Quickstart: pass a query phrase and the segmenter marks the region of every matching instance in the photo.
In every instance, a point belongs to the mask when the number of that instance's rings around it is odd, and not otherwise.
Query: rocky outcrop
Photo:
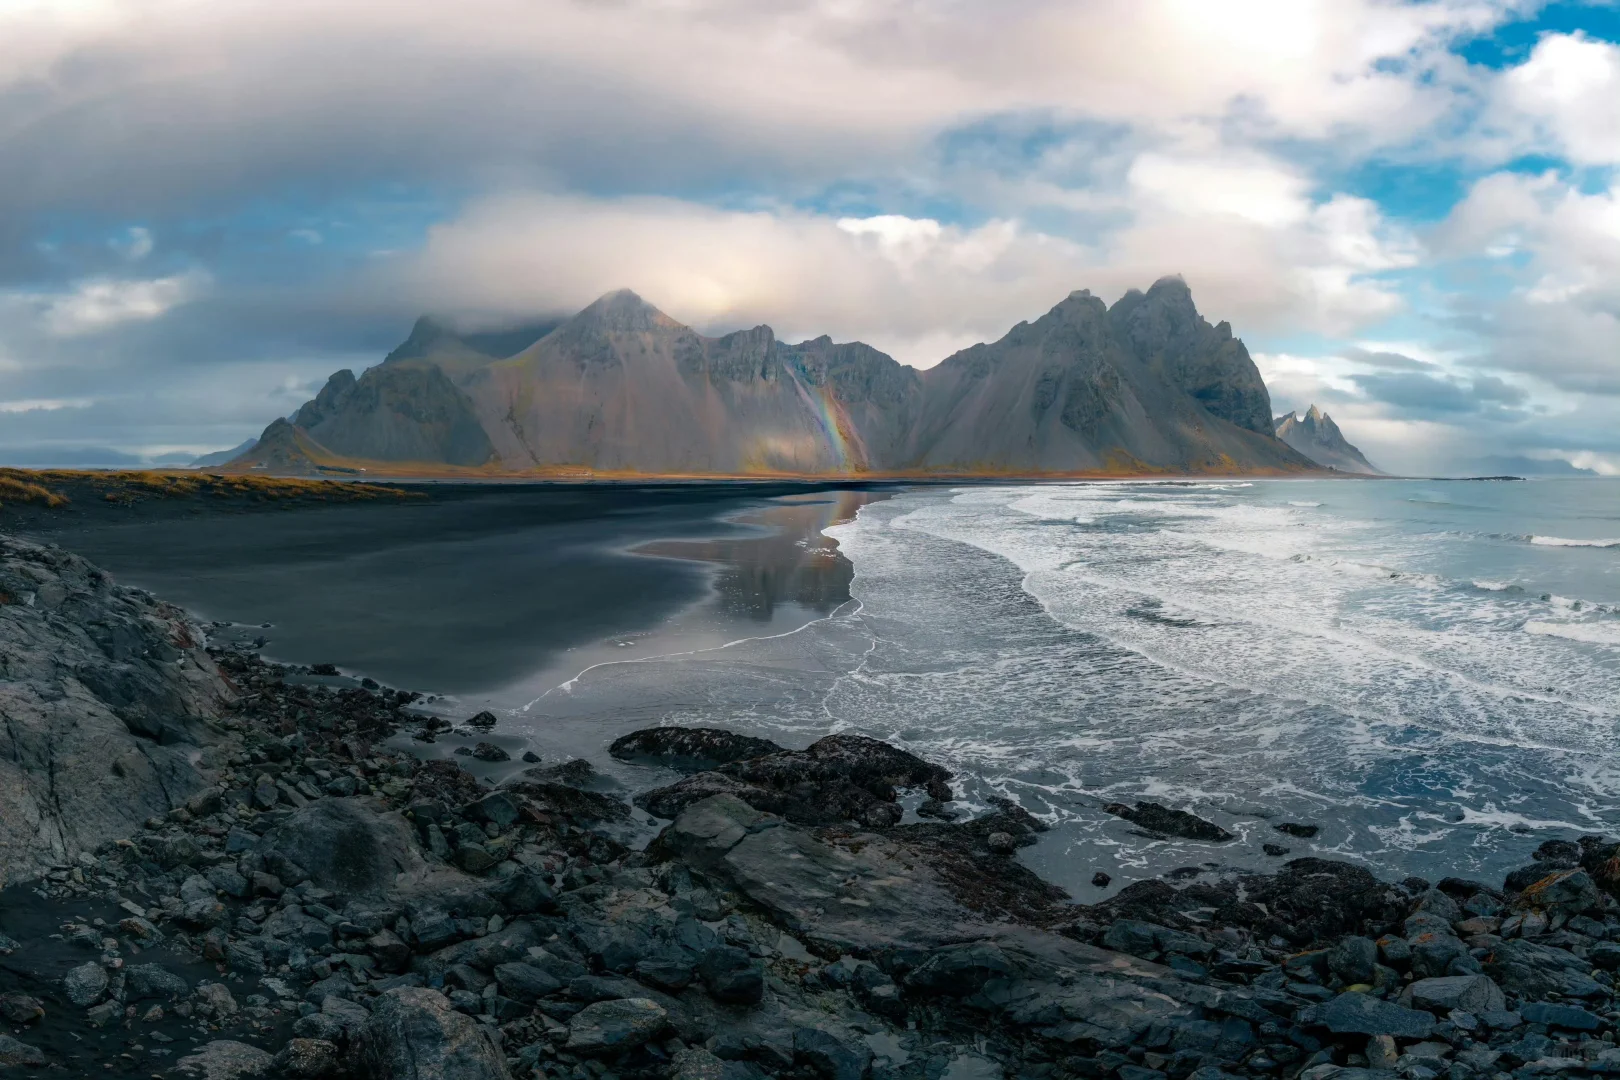
[[[1376,475],[1382,472],[1371,464],[1357,447],[1348,442],[1335,422],[1313,404],[1302,419],[1293,411],[1275,419],[1274,428],[1276,436],[1297,451],[1319,465],[1347,473]]]
[[[664,726],[632,732],[615,740],[609,747],[609,753],[617,759],[638,764],[658,765],[684,772],[708,771],[739,761],[779,752],[783,749],[771,741],[713,728]]]
[[[211,722],[231,696],[231,690],[201,645],[201,632],[183,612],[142,592],[120,586],[83,559],[54,548],[0,536],[0,881],[22,880],[73,861],[107,841],[134,833],[146,819],[182,805],[206,785],[225,738]]]
[[[1308,470],[1312,464],[1273,436],[1267,390],[1246,350],[1225,322],[1213,327],[1199,314],[1184,281],[1167,278],[1108,307],[1083,290],[992,344],[977,345],[921,373],[862,343],[834,343],[828,336],[788,345],[764,325],[711,339],[677,322],[629,291],[611,293],[534,339],[542,324],[506,335],[459,335],[433,319],[420,319],[406,342],[358,379],[343,370],[291,419],[316,466],[378,462],[705,475],[959,473],[1040,474],[1090,472]],[[234,464],[282,469],[298,466],[284,432],[262,442]],[[528,338],[531,343],[511,355],[503,351]]]
[[[949,771],[877,740],[855,735],[835,735],[822,738],[803,751],[780,750],[748,754],[637,797],[637,805],[661,817],[672,818],[693,803],[719,794],[729,795],[761,811],[780,814],[799,824],[842,824],[889,825],[898,823],[903,815],[896,798],[900,790],[921,789],[934,801],[950,801]],[[634,733],[617,742],[621,753],[638,744],[662,742],[678,747],[683,745],[655,731]],[[737,750],[710,734],[703,735],[700,745]]]
[[[337,460],[331,452],[319,444],[304,430],[285,418],[279,418],[271,422],[250,448],[230,460],[227,465],[233,469],[260,470],[279,476],[297,476],[318,475]]]
[[[149,822],[132,844],[107,843],[81,864],[86,874],[42,880],[36,894],[59,938],[0,939],[0,1012],[17,1033],[0,1038],[0,1063],[91,1072],[117,1048],[141,1075],[315,1077],[331,1080],[506,1080],[511,1077],[935,1080],[941,1076],[1074,1076],[1097,1080],[1491,1080],[1620,1072],[1614,985],[1620,962],[1620,845],[1594,837],[1546,843],[1498,889],[1462,879],[1382,881],[1363,867],[1319,859],[1292,860],[1277,874],[1220,873],[1130,884],[1101,906],[1078,906],[1016,861],[1041,824],[1010,803],[962,822],[803,825],[722,792],[684,806],[643,852],[629,848],[623,820],[520,783],[490,788],[447,760],[420,762],[392,748],[412,695],[289,685],[283,670],[234,653],[220,660],[247,693],[233,714],[243,745],[188,809]],[[657,728],[622,740],[620,751],[739,770],[750,788],[788,777],[788,788],[946,784],[945,771],[879,741],[842,736],[793,752],[708,729],[686,739]],[[123,896],[124,920],[95,926],[76,914],[88,899]],[[158,1050],[180,1036],[198,1043],[171,1066]],[[384,856],[349,874],[341,864],[373,848]],[[196,981],[200,959],[224,968],[227,978]],[[17,971],[35,977],[31,994],[8,985]]]

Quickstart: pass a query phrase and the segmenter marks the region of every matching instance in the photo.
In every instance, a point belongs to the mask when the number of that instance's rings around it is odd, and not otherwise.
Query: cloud
[[[1542,147],[1581,165],[1620,165],[1620,45],[1577,34],[1548,34],[1539,41],[1526,61],[1505,74],[1499,86],[1499,99],[1503,106],[1530,125]]]
[[[48,333],[60,337],[73,337],[104,332],[128,323],[154,320],[197,297],[209,283],[209,276],[199,270],[176,275],[150,279],[125,279],[97,278],[81,280],[62,292],[14,296],[13,301],[36,310],[41,324]]]
[[[784,335],[832,334],[842,340],[859,338],[923,367],[972,342],[998,338],[1017,322],[1038,316],[1073,289],[1085,287],[1111,298],[1176,271],[1187,277],[1203,310],[1240,328],[1280,321],[1303,327],[1349,327],[1399,306],[1392,291],[1360,276],[1368,269],[1403,264],[1408,257],[1400,239],[1391,240],[1371,203],[1339,199],[1305,209],[1293,228],[1233,217],[1212,219],[1157,205],[1090,246],[1007,219],[966,226],[894,215],[844,219],[787,208],[735,212],[673,199],[602,199],[544,194],[516,194],[481,201],[457,219],[432,229],[422,251],[384,264],[372,288],[378,293],[419,296],[436,308],[496,321],[545,312],[572,312],[611,288],[630,287],[684,321],[712,331],[767,322]]]
[[[153,235],[149,229],[138,226],[133,226],[109,241],[109,247],[118,252],[131,263],[141,261],[153,251],[155,243]]]
[[[1418,414],[1453,413],[1473,413],[1479,410],[1480,402],[1467,386],[1451,379],[1418,373],[1392,373],[1388,374],[1354,374],[1349,378],[1371,398]]]
[[[380,356],[424,308],[490,321],[569,310],[624,284],[706,331],[769,322],[785,335],[860,337],[920,365],[1035,316],[1077,286],[1110,298],[1172,271],[1186,275],[1202,310],[1256,344],[1324,354],[1279,382],[1280,394],[1313,387],[1384,438],[1435,448],[1459,431],[1430,417],[1466,417],[1532,436],[1534,411],[1575,418],[1566,450],[1600,453],[1601,424],[1569,395],[1620,392],[1620,276],[1614,190],[1595,187],[1615,156],[1615,45],[1579,34],[1549,34],[1505,73],[1464,62],[1455,45],[1538,10],[1541,0],[952,0],[611,0],[242,1],[204,8],[194,0],[0,3],[0,347],[6,399],[69,400],[94,376],[95,408],[7,415],[36,433],[103,424],[110,447],[235,443],[309,380]],[[1531,151],[1568,157],[1549,176],[1486,176],[1438,229],[1403,223],[1397,205],[1361,196],[1406,169],[1488,168]]]
[[[1379,369],[1403,371],[1426,371],[1434,369],[1436,365],[1431,362],[1411,357],[1395,351],[1370,349],[1353,346],[1340,349],[1339,355],[1352,362]]]
[[[0,400],[0,414],[14,414],[40,412],[53,412],[68,409],[82,409],[90,407],[93,403],[91,399],[78,398],[74,399],[46,399]]]
[[[1261,158],[1239,161],[1203,160],[1170,157],[1153,152],[1139,156],[1130,167],[1128,181],[1131,191],[1145,201],[1182,216],[1206,216],[1231,217],[1274,229],[1299,224],[1311,214],[1312,206],[1308,194],[1311,182],[1303,173]]]
[[[1511,242],[1515,258],[1495,260],[1485,280],[1501,295],[1483,299],[1464,292],[1453,303],[1458,322],[1481,339],[1481,365],[1525,373],[1568,393],[1620,394],[1620,179],[1605,189],[1584,192],[1573,181],[1550,172],[1539,176],[1499,172],[1478,181],[1437,231],[1433,240],[1437,256],[1450,260],[1489,258],[1492,247]]]
[[[1014,5],[983,0],[919,7],[910,0],[848,2],[472,0],[450,7],[427,0],[342,4],[300,0],[242,0],[198,17],[194,0],[110,1],[65,15],[50,5],[0,9],[0,143],[0,192],[13,208],[184,208],[315,178],[341,183],[450,181],[494,190],[545,172],[564,187],[699,184],[769,178],[794,188],[906,166],[935,136],[985,117],[1034,111],[1148,128],[1181,149],[1205,149],[1220,138],[1329,140],[1335,153],[1406,143],[1477,101],[1480,77],[1447,50],[1457,38],[1487,30],[1530,4],[1498,0],[1432,0],[1418,5],[1362,0],[1040,0]]]

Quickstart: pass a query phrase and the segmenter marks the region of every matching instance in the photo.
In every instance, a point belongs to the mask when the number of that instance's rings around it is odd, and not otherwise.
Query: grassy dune
[[[411,498],[419,495],[389,486],[322,479],[286,478],[258,475],[150,470],[114,471],[67,470],[32,470],[0,468],[0,505],[28,504],[56,510],[87,499],[128,506],[146,500],[185,499],[231,499],[252,502],[347,502]]]

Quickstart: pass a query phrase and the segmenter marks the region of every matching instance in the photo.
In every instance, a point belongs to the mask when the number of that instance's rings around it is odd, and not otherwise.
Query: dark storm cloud
[[[1349,377],[1367,397],[1394,407],[1402,414],[1413,417],[1442,417],[1466,414],[1503,413],[1528,401],[1528,392],[1493,376],[1479,376],[1469,381],[1444,376],[1410,372],[1385,374],[1354,374]]]

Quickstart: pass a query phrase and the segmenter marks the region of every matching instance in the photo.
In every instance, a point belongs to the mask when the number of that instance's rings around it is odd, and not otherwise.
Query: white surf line
[[[575,685],[588,673],[600,668],[623,665],[662,662],[720,651],[746,643],[774,640],[794,635],[811,626],[837,618],[848,604],[857,604],[855,615],[861,610],[861,602],[852,598],[827,615],[810,621],[792,630],[774,635],[741,638],[711,647],[638,658],[600,662],[589,666],[561,684],[548,690],[522,707],[519,712],[527,713],[530,709],[552,693],[559,690],[571,694]]]

